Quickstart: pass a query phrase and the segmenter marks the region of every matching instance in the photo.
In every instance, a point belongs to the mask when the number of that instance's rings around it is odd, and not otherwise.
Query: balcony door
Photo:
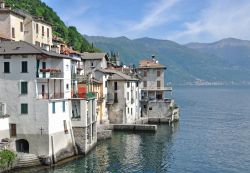
[[[42,62],[42,69],[46,69],[46,62]],[[46,72],[43,72],[43,78],[46,78]]]
[[[42,85],[42,98],[44,98],[45,92],[45,85]]]

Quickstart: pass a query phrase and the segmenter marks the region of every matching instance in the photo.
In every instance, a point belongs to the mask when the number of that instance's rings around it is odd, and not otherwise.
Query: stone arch
[[[16,140],[16,151],[18,152],[29,153],[29,142],[27,140],[23,139],[18,139],[20,140]]]

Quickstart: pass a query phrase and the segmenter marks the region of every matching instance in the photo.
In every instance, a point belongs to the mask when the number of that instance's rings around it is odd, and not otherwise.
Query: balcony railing
[[[71,96],[74,98],[78,98],[89,99],[96,98],[96,93],[92,92],[87,92],[89,93],[76,93]]]
[[[61,78],[63,77],[61,69],[52,67],[51,68],[41,69],[39,71],[38,78]]]
[[[158,90],[165,91],[172,91],[172,87],[170,86],[165,86],[163,87],[142,87],[142,90],[154,91]]]
[[[38,99],[63,99],[64,97],[64,93],[42,93],[38,95]]]

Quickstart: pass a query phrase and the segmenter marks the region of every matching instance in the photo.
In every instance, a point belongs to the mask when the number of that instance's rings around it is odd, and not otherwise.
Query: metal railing
[[[143,87],[140,89],[145,90],[151,91],[150,90],[152,91],[157,90],[169,91],[172,91],[172,87],[170,86],[165,86],[163,87]]]
[[[38,99],[63,99],[64,97],[64,93],[41,93],[38,95]]]

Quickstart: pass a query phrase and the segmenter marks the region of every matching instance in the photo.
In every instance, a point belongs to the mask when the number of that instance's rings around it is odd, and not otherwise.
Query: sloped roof
[[[108,54],[104,53],[93,53],[85,52],[81,54],[81,58],[87,60],[96,60],[100,59],[100,60]]]
[[[139,63],[139,68],[165,68],[167,67],[161,64],[159,64],[157,60],[152,60],[154,59],[150,60],[152,59],[148,60],[150,59],[146,60],[141,60]]]
[[[134,78],[128,75],[116,70],[107,70],[111,73],[113,73],[113,75],[108,79],[111,80],[123,80],[136,81],[139,79],[135,78]]]
[[[37,54],[41,54],[50,56],[58,58],[65,58],[70,59],[70,57],[68,56],[62,55],[52,51],[48,51],[44,50],[39,47],[29,43],[22,41],[17,42],[13,41],[2,41],[4,42],[0,42],[0,55],[22,55]]]

